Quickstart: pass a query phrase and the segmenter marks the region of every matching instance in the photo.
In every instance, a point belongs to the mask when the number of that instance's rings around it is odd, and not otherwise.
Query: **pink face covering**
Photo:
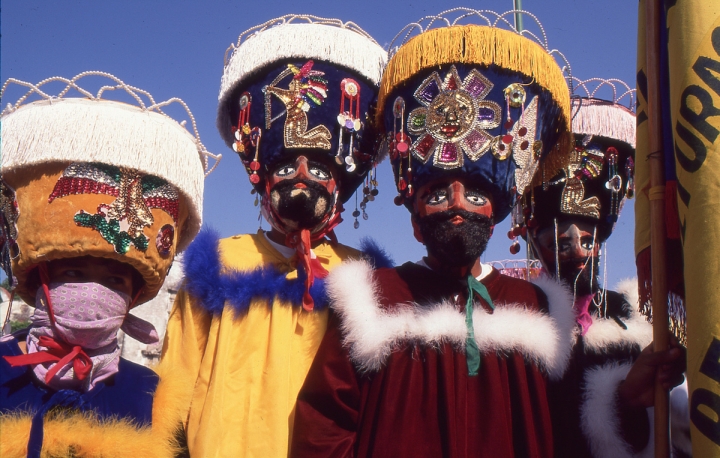
[[[50,283],[48,287],[54,318],[54,324],[50,319],[43,289],[39,289],[36,299],[36,308],[27,340],[28,354],[53,351],[61,355],[65,350],[83,351],[71,361],[45,362],[35,365],[33,370],[38,379],[54,389],[73,389],[87,392],[97,383],[117,373],[120,354],[117,338],[118,331],[122,329],[129,335],[144,343],[153,343],[159,340],[153,325],[127,313],[131,297],[96,283]],[[57,371],[48,381],[48,372]],[[61,369],[53,368],[62,363]]]

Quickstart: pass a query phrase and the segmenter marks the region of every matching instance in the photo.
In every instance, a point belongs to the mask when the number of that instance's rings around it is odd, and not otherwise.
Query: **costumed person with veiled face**
[[[99,72],[85,72],[70,80],[55,76],[36,85],[12,79],[3,86],[3,99],[19,86],[26,94],[2,112],[2,217],[3,267],[17,295],[35,307],[29,328],[0,337],[0,457],[72,456],[77,457],[171,457],[183,452],[181,440],[184,402],[191,394],[161,365],[155,371],[120,358],[119,331],[146,344],[159,342],[154,326],[129,312],[133,308],[157,296],[177,252],[184,249],[198,232],[201,223],[204,180],[208,154],[198,136],[161,111],[181,105],[193,119],[184,102],[156,104],[147,92],[128,86],[114,76]],[[117,92],[138,105],[107,99]],[[98,94],[94,96],[87,88],[97,81]],[[53,85],[60,85],[57,93],[51,92]]]
[[[567,167],[559,174],[528,190],[522,200],[522,218],[515,226],[520,229],[525,225],[528,243],[541,262],[547,274],[560,280],[571,288],[574,296],[574,311],[576,318],[576,340],[570,365],[562,381],[551,384],[556,456],[591,457],[629,457],[652,451],[650,413],[645,411],[654,401],[655,368],[667,363],[671,367],[660,370],[662,381],[670,388],[682,382],[683,351],[678,348],[669,352],[652,354],[652,327],[638,311],[637,281],[622,281],[618,291],[610,290],[600,283],[600,275],[615,266],[601,262],[601,248],[611,234],[626,198],[632,198],[635,191],[633,186],[635,131],[635,114],[616,102],[587,97],[572,97],[574,144]]]
[[[170,317],[163,358],[189,386],[195,386],[186,423],[188,447],[192,456],[286,456],[293,421],[295,400],[326,329],[328,313],[323,277],[343,260],[360,253],[336,242],[333,230],[340,221],[344,204],[365,180],[363,206],[377,193],[373,172],[376,156],[366,144],[367,114],[376,97],[386,52],[368,35],[352,23],[288,15],[246,31],[232,49],[222,79],[217,125],[224,140],[240,157],[271,230],[221,239],[215,233],[203,231],[190,247],[184,261],[186,279]]]
[[[419,456],[550,457],[553,453],[550,413],[545,391],[548,376],[560,377],[569,356],[572,324],[571,297],[564,287],[548,279],[535,284],[503,275],[479,260],[496,225],[509,214],[516,195],[528,185],[540,158],[559,154],[558,143],[568,145],[570,113],[568,89],[561,69],[543,47],[513,31],[478,25],[456,25],[428,30],[402,43],[390,60],[382,79],[377,121],[383,125],[399,192],[396,203],[409,209],[416,239],[426,247],[427,257],[395,268],[374,270],[362,261],[349,262],[331,272],[328,281],[332,313],[329,327],[298,398],[291,457],[340,456],[373,457]]]

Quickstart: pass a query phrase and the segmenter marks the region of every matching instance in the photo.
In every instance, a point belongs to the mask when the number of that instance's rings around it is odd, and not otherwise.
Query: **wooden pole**
[[[650,174],[650,188],[649,192],[651,227],[652,307],[654,351],[663,351],[669,348],[669,322],[667,306],[666,255],[665,196],[664,157],[662,135],[662,124],[659,57],[661,52],[660,23],[662,8],[659,0],[645,0],[646,16],[647,104],[649,139],[649,149],[648,162]],[[668,393],[657,380],[655,386],[654,424],[655,458],[670,458],[669,412]]]

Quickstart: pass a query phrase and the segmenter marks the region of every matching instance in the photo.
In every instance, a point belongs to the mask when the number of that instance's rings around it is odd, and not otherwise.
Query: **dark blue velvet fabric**
[[[238,101],[242,93],[247,91],[252,95],[252,102],[249,122],[251,127],[261,127],[262,133],[259,161],[264,171],[272,170],[286,161],[302,153],[315,158],[321,158],[335,167],[334,158],[338,150],[339,135],[340,127],[337,118],[340,113],[341,95],[340,82],[346,78],[353,78],[360,86],[360,116],[365,126],[356,137],[354,146],[369,156],[364,164],[355,156],[355,161],[358,166],[355,172],[348,173],[343,165],[335,168],[340,175],[340,199],[345,203],[359,185],[370,168],[372,151],[369,143],[362,146],[360,137],[365,133],[367,126],[366,117],[371,103],[376,102],[377,88],[360,75],[348,69],[315,59],[312,69],[324,72],[324,77],[327,81],[327,97],[321,105],[310,103],[311,107],[307,113],[308,123],[308,130],[320,125],[326,126],[332,135],[330,150],[314,149],[286,149],[284,145],[284,127],[287,116],[283,115],[273,122],[270,129],[265,129],[265,109],[263,88],[269,85],[282,71],[286,70],[289,63],[301,68],[309,59],[290,59],[276,62],[257,71],[254,77],[248,78],[245,83],[235,88],[230,96],[230,119],[233,125],[237,124],[239,110]],[[272,118],[285,112],[285,105],[274,95],[270,95]],[[292,74],[278,82],[276,87],[287,89],[292,78]],[[255,187],[264,192],[264,185],[262,182]],[[348,135],[346,132],[344,144],[347,148]],[[231,126],[217,126],[221,129],[231,129]],[[346,150],[342,156],[348,155]]]
[[[514,172],[517,166],[512,159],[498,160],[489,150],[475,162],[465,156],[462,167],[449,170],[434,167],[432,158],[425,164],[413,158],[412,162],[413,184],[416,189],[437,177],[465,176],[478,183],[492,196],[495,223],[502,221],[509,213],[514,203],[516,193],[512,191],[515,185]],[[464,80],[472,69],[476,69],[493,83],[493,88],[484,99],[497,103],[502,109],[502,118],[499,127],[485,131],[491,136],[504,136],[510,129],[505,128],[507,113],[506,101],[503,90],[512,83],[531,83],[531,79],[519,73],[505,70],[494,65],[490,66],[455,64],[460,78]],[[525,86],[526,94],[525,107],[531,102],[534,96],[538,96],[538,110],[536,138],[543,141],[543,155],[547,154],[558,140],[561,115],[560,107],[553,101],[550,93],[534,83]],[[404,130],[407,134],[407,119],[410,111],[422,106],[413,95],[427,77],[436,71],[443,81],[453,64],[446,64],[421,71],[389,93],[386,99],[383,115],[386,132],[393,132],[393,103],[398,96],[402,97],[406,104]],[[521,116],[521,108],[510,108],[511,119],[516,122]],[[393,164],[393,172],[398,174],[397,159]],[[413,142],[421,137],[409,136]]]
[[[39,383],[33,375],[31,366],[11,367],[2,356],[22,355],[17,338],[24,339],[23,333],[18,333],[16,339],[0,342],[0,413],[27,412],[34,416],[29,446],[29,456],[39,456],[42,440],[42,415],[54,407],[62,407],[87,412],[93,411],[100,419],[113,417],[130,419],[138,426],[151,425],[153,396],[160,378],[151,370],[121,358],[119,362],[119,372],[111,379],[98,383],[90,392],[82,393],[72,390],[52,390]]]

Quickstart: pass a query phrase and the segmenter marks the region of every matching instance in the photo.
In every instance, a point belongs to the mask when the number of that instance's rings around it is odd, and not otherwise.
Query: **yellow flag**
[[[685,299],[687,318],[688,373],[693,450],[693,455],[700,457],[720,457],[720,0],[682,0],[667,9],[667,35],[671,121],[678,188],[678,208],[684,255]]]

